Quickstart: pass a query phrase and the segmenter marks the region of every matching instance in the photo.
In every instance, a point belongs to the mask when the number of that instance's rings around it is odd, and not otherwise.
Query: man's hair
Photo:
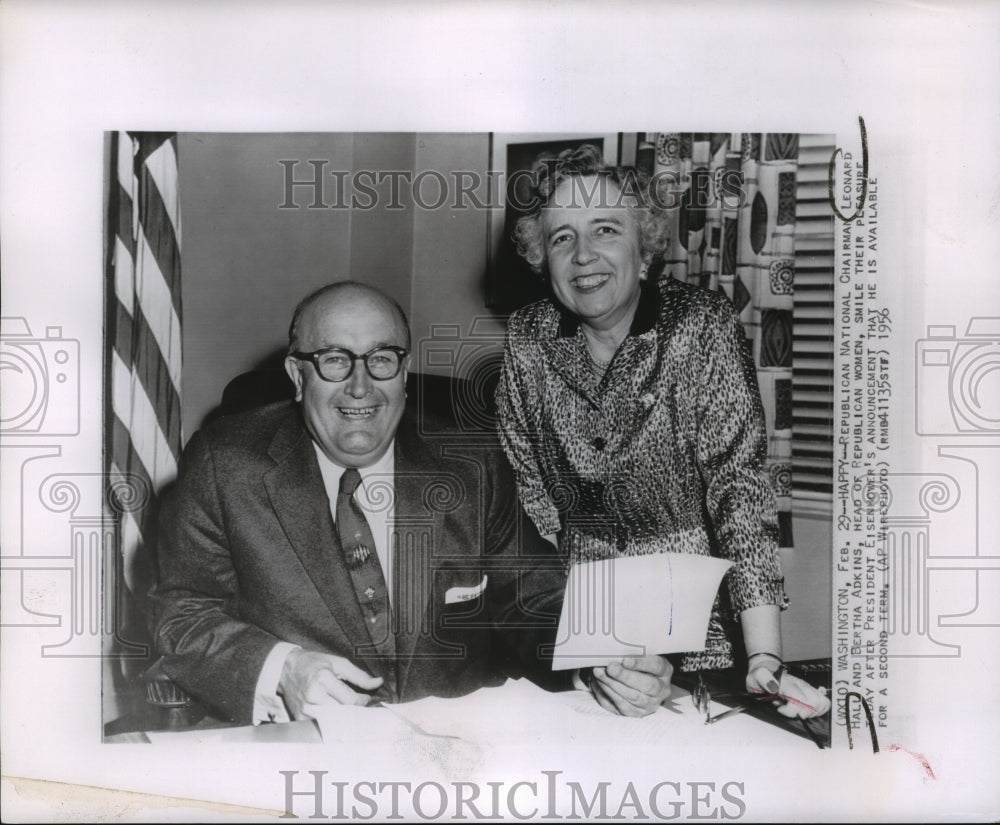
[[[575,149],[565,149],[557,155],[543,153],[536,158],[531,168],[530,205],[527,214],[518,220],[513,235],[519,253],[536,273],[544,273],[546,259],[544,234],[541,223],[541,210],[550,203],[559,184],[566,180],[594,177],[602,184],[607,181],[614,183],[623,196],[622,201],[637,222],[642,254],[645,259],[664,250],[667,244],[668,231],[662,210],[658,209],[650,189],[648,176],[630,167],[614,166],[607,163],[599,149],[591,144],[585,144]],[[595,191],[600,191],[598,202],[607,195],[606,187],[598,187]]]
[[[377,297],[389,304],[394,311],[404,331],[407,349],[411,348],[411,334],[409,324],[405,313],[398,302],[380,290],[367,284],[355,281],[347,280],[328,284],[310,293],[298,302],[293,312],[288,334],[288,353],[298,350],[297,338],[299,322],[302,314],[311,304],[328,294],[346,290],[364,293]]]

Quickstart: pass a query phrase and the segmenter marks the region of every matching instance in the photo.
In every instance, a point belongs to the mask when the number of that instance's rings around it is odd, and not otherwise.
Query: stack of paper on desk
[[[385,741],[425,737],[458,740],[485,748],[500,745],[556,744],[577,741],[621,741],[622,736],[648,742],[656,741],[679,725],[702,723],[692,712],[688,720],[664,707],[654,715],[641,720],[614,715],[600,707],[587,691],[547,692],[527,680],[510,680],[500,687],[484,688],[464,697],[452,698],[429,697],[418,701],[375,708],[349,708],[338,706],[315,709],[325,744],[349,740],[349,731],[361,723],[368,739],[378,735]]]
[[[526,679],[507,681],[503,686],[481,689],[463,697],[446,699],[431,697],[413,702],[391,706],[390,710],[430,734],[456,736],[463,739],[491,743],[537,741],[559,742],[567,740],[577,723],[572,714],[554,699],[554,695],[538,687]]]
[[[563,741],[572,731],[576,722],[572,713],[555,700],[554,696],[526,680],[512,680],[499,687],[481,689],[463,697],[453,698],[428,697],[417,701],[372,708],[353,708],[334,706],[313,708],[324,742],[349,741],[353,731],[363,728],[369,738],[376,736],[388,741],[407,735],[456,738],[471,742],[522,742],[529,738],[544,741]]]
[[[676,553],[658,553],[575,564],[571,568],[563,604],[553,662],[553,670],[601,666],[631,655],[661,654],[703,650],[712,606],[722,577],[733,562],[708,556]]]
[[[525,680],[516,680],[495,688],[485,688],[463,697],[445,699],[432,697],[404,704],[370,708],[330,707],[316,711],[325,744],[348,743],[355,752],[358,742],[365,742],[381,753],[392,752],[398,763],[410,765],[421,771],[436,770],[446,777],[471,774],[495,763],[500,755],[520,754],[553,747],[593,748],[614,747],[658,748],[668,744],[671,748],[753,746],[764,748],[815,748],[809,741],[745,715],[737,715],[715,725],[705,725],[705,713],[697,711],[688,692],[675,686],[672,699],[653,714],[642,718],[624,717],[604,711],[588,691],[547,692]],[[726,707],[714,702],[711,713],[724,711]]]
[[[407,703],[365,708],[349,708],[337,705],[313,709],[325,744],[334,745],[363,741],[392,753],[397,766],[409,767],[424,774],[430,770],[446,777],[474,775],[486,765],[498,749],[513,746],[556,744],[568,742],[577,723],[571,711],[563,707],[553,695],[523,679],[494,688],[484,688],[463,697],[451,698],[430,697]]]

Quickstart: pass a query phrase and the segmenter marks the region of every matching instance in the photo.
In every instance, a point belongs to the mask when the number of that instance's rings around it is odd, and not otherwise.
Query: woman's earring
[[[639,276],[639,280],[643,281],[647,279],[648,271],[648,264],[644,264],[640,267]]]

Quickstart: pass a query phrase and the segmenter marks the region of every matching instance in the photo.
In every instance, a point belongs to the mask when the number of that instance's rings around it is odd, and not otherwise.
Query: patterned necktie
[[[362,511],[353,496],[362,479],[357,469],[347,468],[341,477],[336,512],[336,524],[342,548],[359,604],[373,645],[358,645],[357,653],[393,660],[395,656],[395,641],[391,626],[391,611],[386,584],[370,527]],[[386,667],[388,674],[385,687],[395,694],[395,666]]]

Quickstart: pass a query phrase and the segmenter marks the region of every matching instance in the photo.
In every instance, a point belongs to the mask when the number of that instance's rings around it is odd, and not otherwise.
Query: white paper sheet
[[[369,743],[428,757],[445,765],[475,770],[484,768],[510,748],[555,745],[580,745],[653,746],[666,744],[696,747],[711,743],[723,745],[731,741],[753,740],[769,747],[808,749],[814,747],[810,742],[748,716],[734,716],[717,725],[705,726],[703,714],[696,711],[687,691],[675,687],[673,699],[650,716],[639,718],[617,716],[600,707],[589,692],[577,690],[554,693],[543,690],[526,679],[510,680],[500,687],[483,688],[458,699],[433,697],[374,709],[336,706],[314,709],[326,744],[335,746],[352,741],[345,732],[355,722],[363,727],[354,731],[357,738],[362,732]],[[727,707],[713,702],[711,713],[723,712]]]
[[[394,705],[389,708],[392,713],[407,720],[428,735],[458,737],[470,742],[491,743],[536,741],[562,741],[574,731],[577,721],[553,695],[525,679],[507,681],[503,686],[480,689],[463,697],[455,698],[430,697],[412,702]],[[511,714],[504,709],[516,709],[516,724],[512,723]]]
[[[409,727],[388,708],[332,704],[311,706],[309,711],[317,721],[324,744],[347,743],[366,740],[376,740],[388,743],[404,738],[409,732]]]
[[[558,670],[605,665],[624,656],[704,650],[707,627],[713,602],[723,575],[733,562],[692,554],[660,553],[577,564],[571,568],[562,609],[552,669]]]
[[[411,720],[405,709],[410,705],[397,705],[374,707],[333,705],[313,706],[310,711],[318,723],[324,745],[334,754],[350,753],[352,758],[363,761],[376,754],[391,755],[393,768],[405,776],[420,775],[443,781],[448,777],[469,777],[483,767],[484,751],[480,743],[489,743],[486,735],[475,735],[473,730],[465,730],[463,738],[448,732],[436,733]]]

